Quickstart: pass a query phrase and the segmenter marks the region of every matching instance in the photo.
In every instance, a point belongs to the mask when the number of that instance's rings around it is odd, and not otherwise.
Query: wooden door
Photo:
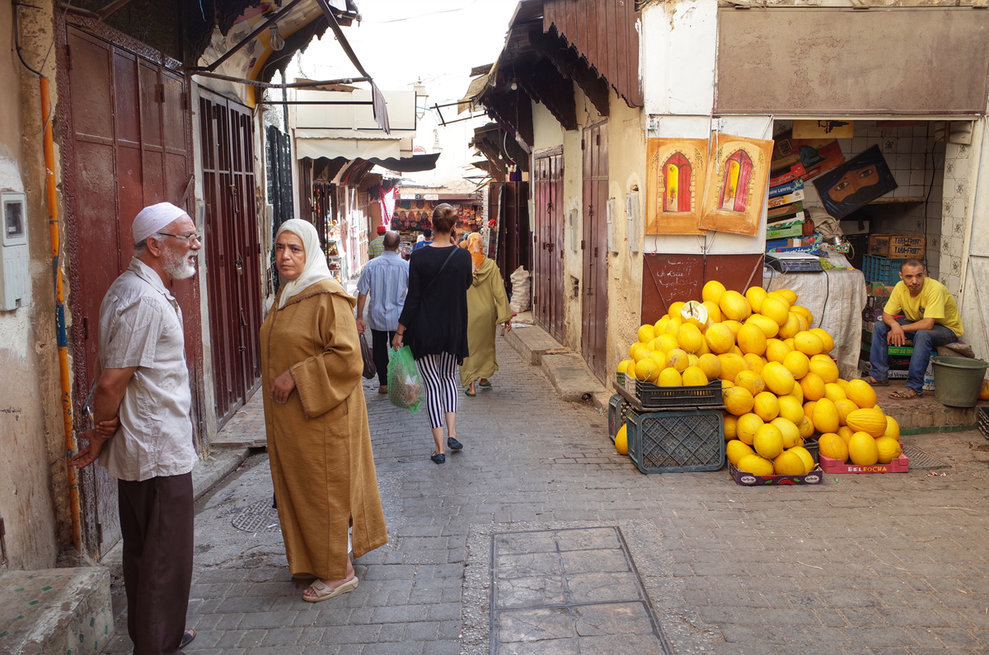
[[[179,73],[69,24],[65,29],[64,69],[68,72],[60,91],[60,108],[66,226],[72,324],[75,414],[78,430],[85,429],[83,408],[92,383],[98,351],[99,308],[107,288],[128,265],[134,250],[130,224],[142,207],[167,200],[191,212],[192,182],[191,132],[187,80]],[[91,466],[80,472],[83,540],[86,550],[100,558],[120,539],[116,501],[116,483],[100,466]],[[197,440],[203,438],[203,417],[201,411],[201,330],[198,283],[178,280],[171,290],[183,309],[187,356],[193,399],[193,420]]]
[[[221,426],[245,403],[259,383],[260,375],[259,331],[262,320],[261,310],[260,247],[254,196],[253,149],[253,126],[250,109],[202,89],[200,93],[200,121],[205,211],[204,225],[214,390],[217,417]]]
[[[603,122],[583,130],[582,146],[583,154],[583,239],[581,243],[583,252],[582,281],[582,328],[581,345],[583,357],[594,374],[602,380],[606,379],[607,307],[607,238],[608,156],[607,122]]]
[[[563,221],[561,204],[563,196],[563,162],[562,147],[536,155],[534,159],[534,207],[535,215],[533,284],[534,282],[533,308],[535,321],[557,340],[562,343],[564,339],[563,320]]]

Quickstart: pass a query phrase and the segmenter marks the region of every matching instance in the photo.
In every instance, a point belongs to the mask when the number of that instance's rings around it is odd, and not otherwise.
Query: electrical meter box
[[[0,310],[11,310],[27,306],[30,301],[30,287],[26,207],[25,194],[14,192],[1,192],[0,197],[0,225],[3,229],[0,233]]]

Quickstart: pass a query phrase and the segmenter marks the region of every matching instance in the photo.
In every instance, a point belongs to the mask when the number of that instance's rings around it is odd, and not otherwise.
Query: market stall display
[[[740,484],[815,483],[822,480],[812,452],[820,444],[820,454],[842,465],[868,466],[889,463],[900,458],[898,423],[879,408],[875,391],[863,380],[842,378],[834,358],[835,342],[828,330],[810,327],[815,319],[790,288],[769,291],[759,286],[748,287],[744,295],[711,280],[702,289],[702,299],[673,302],[668,312],[653,324],[642,324],[627,359],[619,363],[617,389],[631,402],[646,406],[651,398],[670,394],[680,404],[692,397],[699,406],[707,401],[704,395],[712,382],[720,384],[725,452],[735,478]],[[623,414],[630,425],[629,454],[636,459],[635,428],[641,421],[632,409],[616,406],[608,416],[615,425]]]

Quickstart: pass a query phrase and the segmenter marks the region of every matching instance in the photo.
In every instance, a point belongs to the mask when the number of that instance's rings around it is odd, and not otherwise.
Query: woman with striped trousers
[[[435,447],[431,460],[439,465],[445,461],[447,447],[454,451],[462,450],[463,444],[457,439],[456,418],[460,387],[458,368],[468,354],[466,292],[472,281],[472,268],[470,254],[453,243],[452,234],[457,218],[455,208],[443,202],[433,210],[432,221],[434,238],[431,244],[414,251],[410,256],[409,285],[403,309],[392,343],[396,349],[407,343],[416,361],[425,389],[426,406]],[[444,422],[447,436],[444,444]]]

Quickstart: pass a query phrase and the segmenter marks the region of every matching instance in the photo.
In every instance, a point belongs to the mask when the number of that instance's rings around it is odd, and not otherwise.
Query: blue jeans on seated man
[[[935,324],[931,330],[920,330],[912,333],[913,352],[909,364],[907,386],[919,394],[922,390],[925,374],[929,360],[936,347],[956,342],[958,338],[951,329],[943,325]],[[875,322],[870,353],[870,375],[878,381],[886,380],[888,376],[888,349],[887,337],[891,328],[880,319]],[[914,322],[904,318],[897,318],[897,322],[902,325]],[[910,344],[910,333],[906,333]]]

